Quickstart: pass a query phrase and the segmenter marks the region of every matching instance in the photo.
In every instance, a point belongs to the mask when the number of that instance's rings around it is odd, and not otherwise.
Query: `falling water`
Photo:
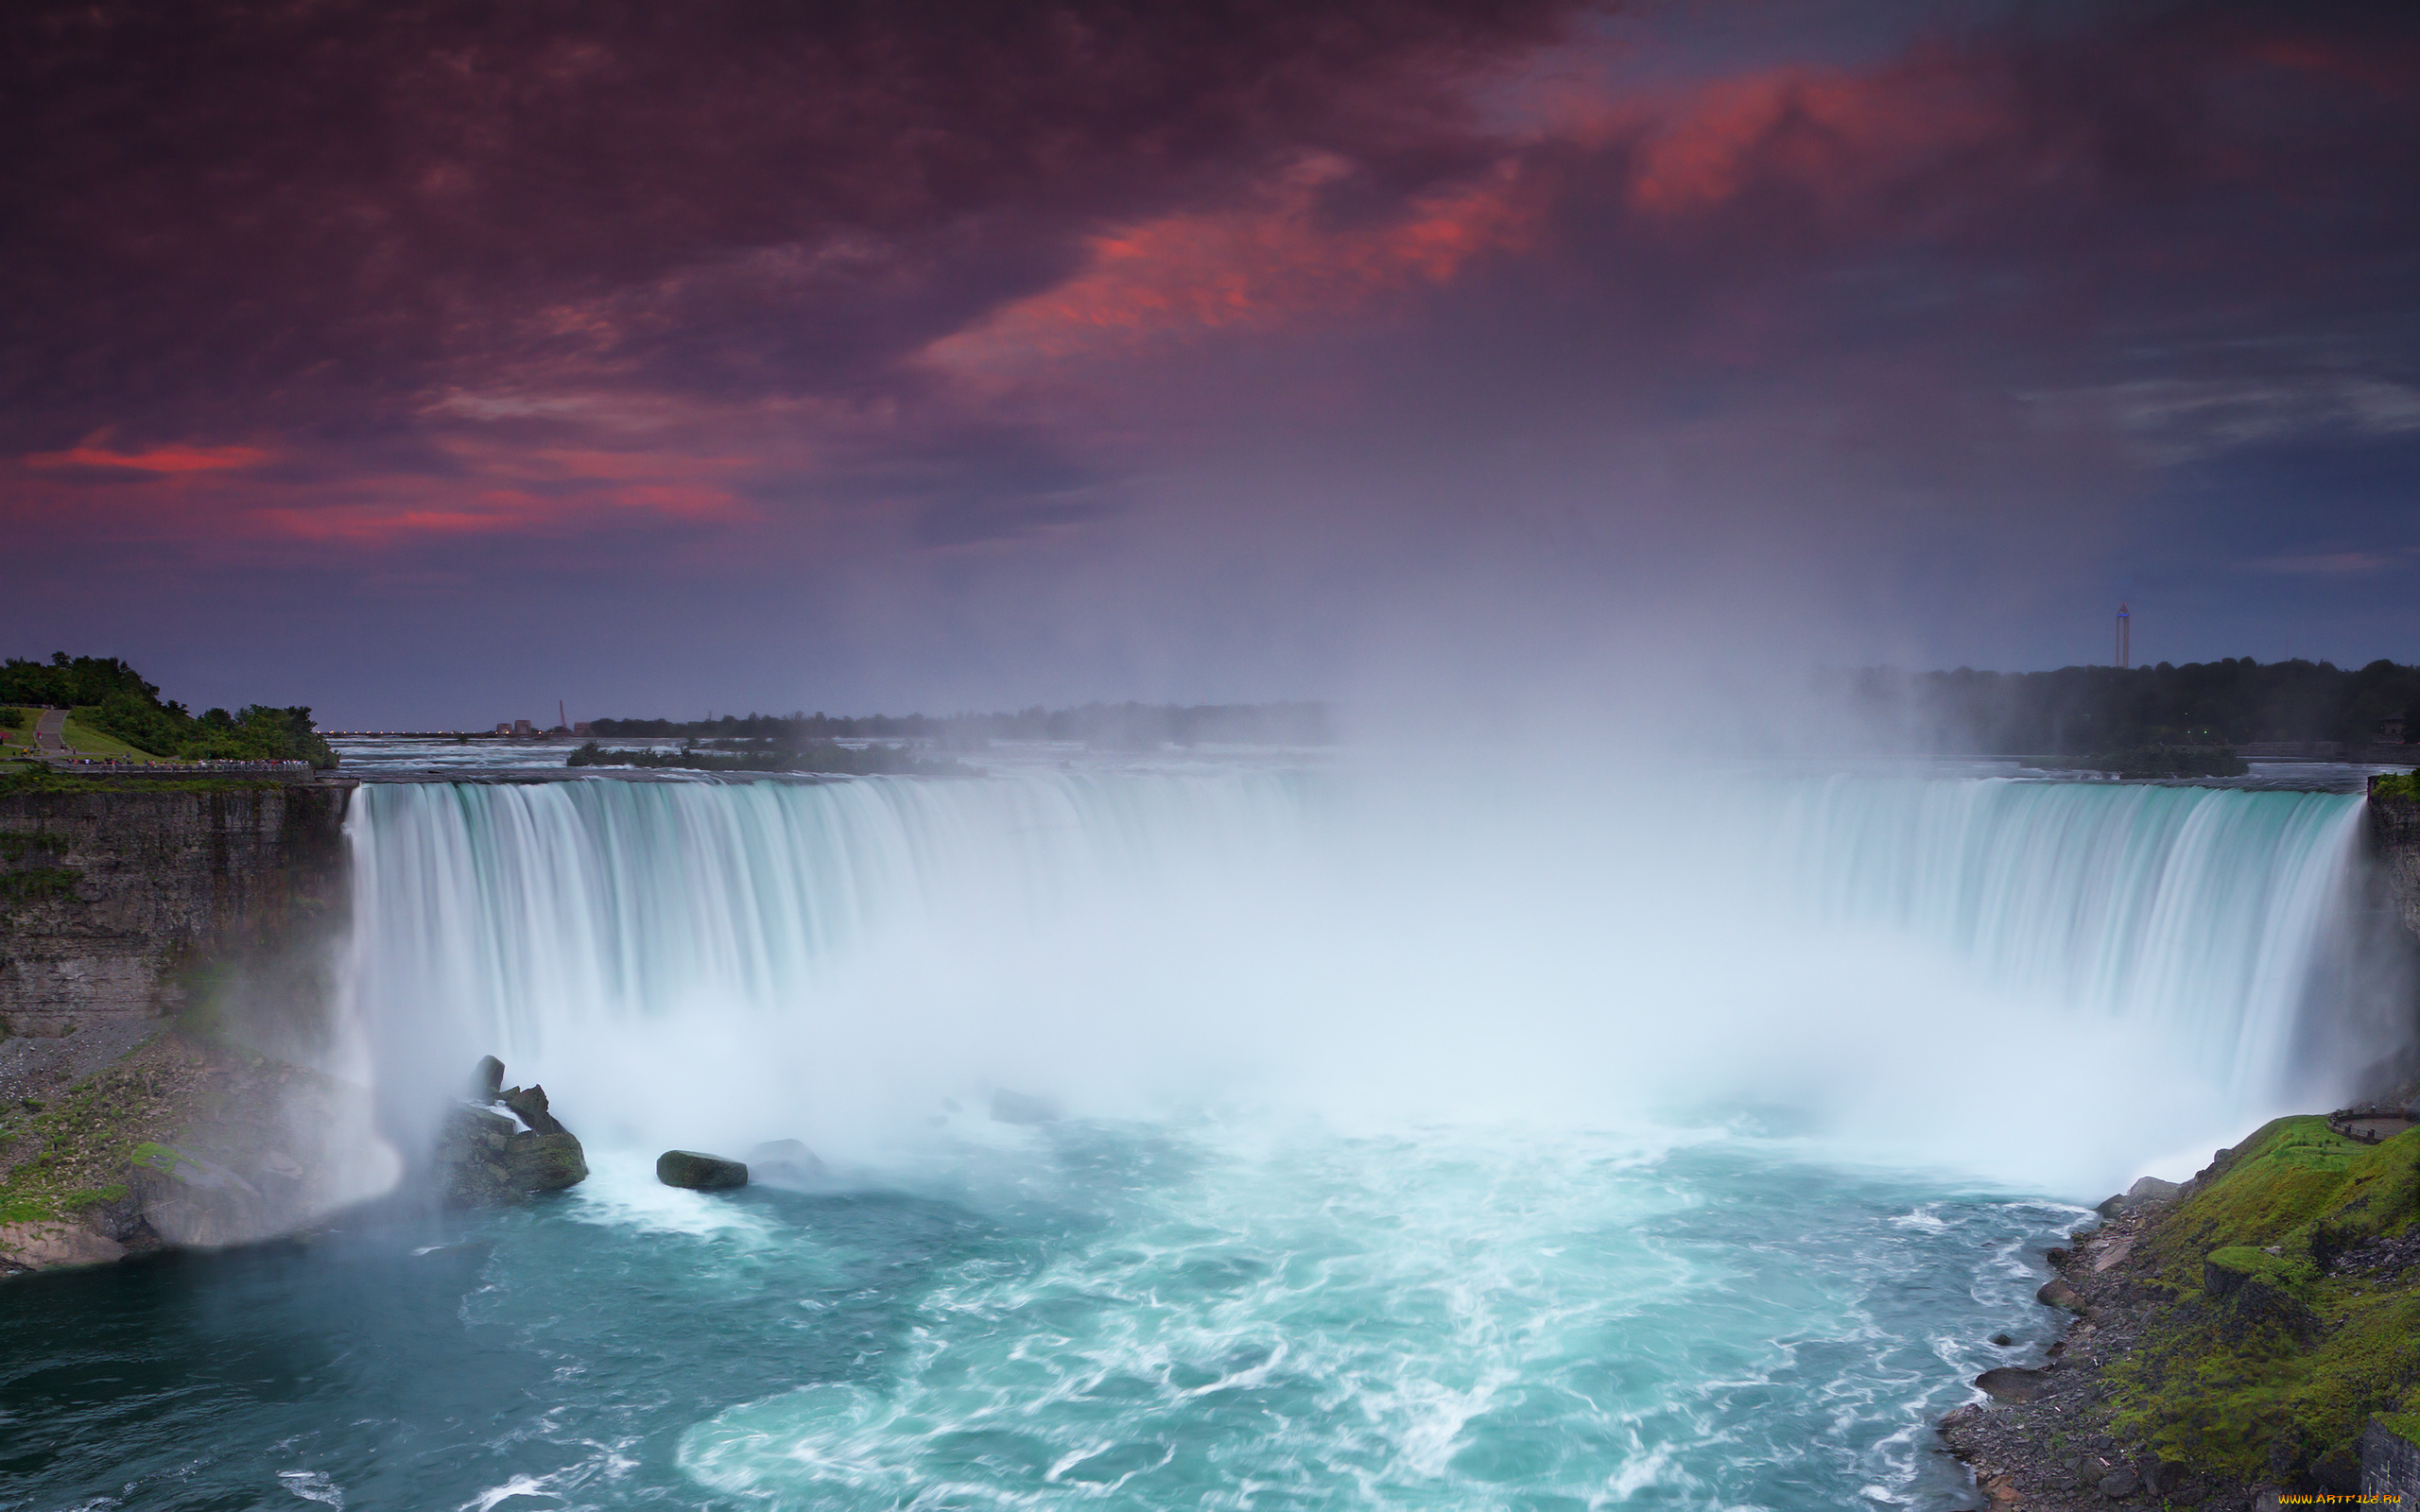
[[[299,1247],[69,1280],[95,1295],[0,1318],[0,1349],[31,1378],[118,1381],[16,1412],[46,1504],[804,1507],[1772,1508],[1972,1505],[1929,1427],[1988,1366],[2039,1362],[2057,1322],[2032,1300],[2042,1255],[2107,1187],[2162,1160],[2176,1175],[2289,1099],[2341,1091],[2355,1059],[2323,1030],[2361,1006],[2332,988],[2358,801],[2321,796],[2047,783],[1667,775],[1620,783],[1489,772],[1429,784],[1250,773],[1048,771],[975,781],[764,784],[370,785],[356,797],[353,1019],[403,1143],[485,1049],[543,1079],[588,1146],[594,1176],[567,1194],[395,1238],[372,1228]],[[833,1167],[821,1188],[698,1194],[654,1181],[655,1150],[804,1136]],[[994,1090],[1058,1103],[1056,1122],[994,1122]]]
[[[2207,1085],[2203,1112],[2233,1121],[2348,1068],[2307,1063],[2296,1025],[2352,857],[2358,799],[2317,794],[1997,781],[1797,780],[1641,808],[1478,805],[1462,815],[1358,807],[1339,782],[1258,772],[1098,774],[1050,771],[981,781],[759,783],[386,784],[361,788],[351,830],[356,863],[355,1011],[386,1076],[442,1085],[481,1050],[702,1100],[696,1046],[726,1058],[705,1126],[739,1138],[732,1093],[779,1098],[749,1071],[785,1060],[863,1120],[872,1082],[933,1100],[1021,1077],[1075,1099],[1178,1083],[1199,1099],[1238,1091],[1194,1075],[1213,1064],[1265,1084],[1309,1061],[1331,1101],[1354,1091],[1339,1059],[1479,1098],[1497,1074],[1536,1103],[1576,1049],[1609,1048],[1600,1091],[1727,1094],[1739,1052],[1673,1021],[1678,1003],[1712,1029],[1862,1041],[1896,1057],[1919,1038],[1956,1053],[2013,1033],[2153,1054]],[[1486,1045],[1446,1044],[1483,1022]],[[1667,1074],[1639,1075],[1643,1049]]]

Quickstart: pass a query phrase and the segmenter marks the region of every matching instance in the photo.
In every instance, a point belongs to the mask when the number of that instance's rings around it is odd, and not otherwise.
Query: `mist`
[[[498,1053],[596,1146],[727,1148],[799,1137],[840,1165],[873,1172],[941,1129],[982,1128],[1001,1090],[1092,1121],[1311,1119],[1342,1131],[1449,1125],[1630,1129],[1785,1142],[1838,1159],[2092,1197],[2148,1170],[2181,1176],[2252,1122],[2311,1096],[2345,1094],[2377,1051],[2392,981],[2307,1005],[2312,971],[2359,954],[2343,926],[2357,804],[2327,796],[1788,775],[1764,763],[1594,762],[1570,747],[1512,747],[1478,765],[1431,747],[1408,761],[1359,748],[1312,772],[1197,763],[1011,767],[980,782],[882,780],[811,787],[626,783],[364,790],[353,820],[359,890],[350,1011],[386,1103],[406,1131],[424,1131],[480,1053]]]

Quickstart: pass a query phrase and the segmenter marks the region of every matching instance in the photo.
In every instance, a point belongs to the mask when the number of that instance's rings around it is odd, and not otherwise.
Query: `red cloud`
[[[1356,170],[1339,158],[1307,159],[1244,209],[1171,215],[1094,238],[1090,267],[1066,284],[1006,307],[982,324],[934,343],[924,355],[941,367],[967,373],[995,373],[1047,360],[1096,353],[1210,331],[1271,329],[1347,316],[1391,291],[1447,282],[1482,255],[1523,249],[1534,239],[1539,204],[1511,161],[1482,179],[1417,198],[1381,224],[1336,226],[1322,219],[1322,190]]]
[[[729,458],[591,449],[519,448],[487,441],[458,441],[444,446],[460,467],[455,474],[353,472],[342,458],[301,458],[293,475],[263,479],[242,473],[272,454],[251,447],[182,445],[117,454],[91,442],[71,451],[25,457],[12,477],[0,472],[0,518],[31,534],[65,526],[155,541],[185,541],[210,550],[294,544],[380,550],[444,538],[508,537],[560,540],[652,519],[695,524],[735,520],[748,513],[725,480],[740,463]],[[130,473],[175,477],[181,485],[168,496]],[[69,469],[108,470],[74,478]]]
[[[127,470],[171,476],[241,470],[268,460],[273,454],[258,448],[240,446],[209,447],[187,445],[166,445],[130,453],[113,452],[90,440],[69,451],[31,455],[24,458],[28,465],[39,468],[98,468]]]

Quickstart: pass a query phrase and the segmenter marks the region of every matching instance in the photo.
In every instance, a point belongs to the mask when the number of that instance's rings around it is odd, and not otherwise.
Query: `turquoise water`
[[[967,1125],[841,1191],[709,1196],[660,1188],[639,1160],[611,1160],[570,1196],[442,1230],[364,1223],[316,1243],[11,1282],[0,1323],[6,1508],[232,1508],[919,1507],[1947,1507],[1968,1503],[1927,1425],[1965,1398],[1974,1372],[2039,1349],[2050,1323],[2031,1299],[2039,1250],[2078,1219],[2074,1209],[1811,1163],[1790,1143],[1719,1127],[1657,1137],[1430,1130],[1378,1136],[1208,1124],[1184,1126]]]
[[[1991,1365],[2038,1362],[2055,1316],[2032,1302],[2041,1254],[2100,1196],[2148,1170],[2179,1177],[2289,1100],[2323,1098],[2381,1043],[2351,992],[2312,1008],[2314,972],[2336,961],[2359,801],[2336,796],[1979,781],[1418,780],[1201,768],[1127,772],[1038,769],[954,782],[418,784],[363,789],[349,821],[356,878],[335,1066],[375,1085],[393,1145],[409,1158],[482,1051],[547,1088],[596,1172],[578,1190],[502,1215],[414,1215],[402,1194],[310,1241],[0,1285],[0,1512],[151,1508],[1513,1508],[1972,1506],[1930,1428]],[[796,1137],[834,1166],[827,1190],[704,1196],[656,1184],[653,1153]],[[1001,1089],[1059,1104],[1066,1118],[1028,1127],[979,1116]]]

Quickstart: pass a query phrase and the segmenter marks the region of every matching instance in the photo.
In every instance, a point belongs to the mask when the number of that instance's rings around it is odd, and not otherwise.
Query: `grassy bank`
[[[2396,1260],[2420,1213],[2420,1129],[2369,1146],[2334,1133],[2320,1117],[2274,1120],[2220,1160],[2136,1243],[2135,1287],[2155,1308],[2137,1347],[2109,1369],[2115,1432],[2153,1448],[2163,1457],[2238,1479],[2309,1477],[2339,1485],[2358,1465],[2356,1443],[2372,1414],[2420,1413],[2420,1269],[2403,1269]]]
[[[71,751],[79,755],[100,759],[140,763],[147,763],[164,759],[95,727],[92,721],[99,711],[90,708],[71,710],[64,725],[62,739]]]

